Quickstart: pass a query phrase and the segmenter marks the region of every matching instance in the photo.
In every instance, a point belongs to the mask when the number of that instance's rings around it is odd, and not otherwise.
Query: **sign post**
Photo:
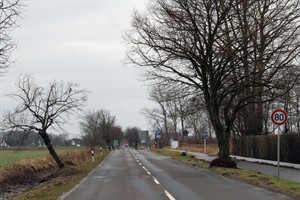
[[[272,112],[271,117],[272,122],[277,126],[278,126],[278,130],[277,153],[277,177],[279,180],[280,162],[280,126],[286,123],[288,117],[285,111],[281,109],[277,109]]]
[[[186,156],[188,154],[187,143],[187,137],[189,133],[188,130],[184,130],[183,133],[183,135],[185,139],[185,150]]]
[[[157,147],[158,150],[159,148],[159,138],[161,138],[161,132],[162,131],[158,130],[156,132],[156,138],[158,138]]]
[[[208,138],[208,132],[203,132],[202,134],[202,138],[204,142],[204,152],[206,155],[206,141]]]

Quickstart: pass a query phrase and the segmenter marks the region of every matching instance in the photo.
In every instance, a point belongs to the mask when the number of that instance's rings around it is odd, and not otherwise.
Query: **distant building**
[[[83,143],[83,141],[82,140],[77,138],[74,138],[68,141],[68,143],[69,145],[78,147],[83,146],[84,146]]]

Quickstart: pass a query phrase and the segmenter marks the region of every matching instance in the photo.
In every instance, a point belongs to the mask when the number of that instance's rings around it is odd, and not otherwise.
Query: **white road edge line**
[[[165,193],[167,197],[171,200],[177,200],[166,190],[164,190]]]
[[[150,171],[145,167],[144,166],[142,167],[147,173],[147,174],[151,175]]]
[[[159,185],[160,184],[158,180],[153,176],[154,182]]]

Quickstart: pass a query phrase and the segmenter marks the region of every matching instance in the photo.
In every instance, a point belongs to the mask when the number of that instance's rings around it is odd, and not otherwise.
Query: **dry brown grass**
[[[47,156],[49,157],[34,159],[22,160],[15,163],[10,167],[4,170],[0,171],[1,177],[0,181],[1,180],[5,179],[7,177],[13,178],[14,177],[21,177],[38,172],[40,172],[46,170],[56,169],[57,167],[55,161],[51,158],[53,157]],[[70,151],[60,156],[62,162],[68,165],[78,165],[85,161],[88,157],[90,157],[89,149],[85,149],[81,151]]]
[[[206,147],[206,153],[211,156],[214,156],[218,154],[219,150],[218,145],[216,144],[207,144]],[[193,152],[197,152],[204,153],[204,146],[203,144],[199,145],[201,144],[188,144],[187,149],[189,150],[187,151]],[[177,149],[181,150],[185,150],[187,148],[183,145],[182,145]]]
[[[6,169],[1,170],[0,173],[0,182],[6,182],[4,183],[14,182],[18,180],[22,181],[26,181],[29,177],[32,179],[39,178],[36,176],[40,175],[35,173],[37,173],[42,172],[41,171],[54,169],[56,166],[55,162],[51,159],[47,157],[48,158],[42,158],[34,160],[22,160],[15,163],[10,167]]]
[[[29,190],[20,194],[20,195],[14,197],[13,200],[41,200],[39,199],[48,200],[56,200],[64,193],[71,190],[76,185],[93,169],[100,164],[103,160],[110,152],[104,149],[102,156],[99,152],[96,152],[95,157],[95,162],[91,162],[89,153],[91,152],[88,150],[83,155],[77,154],[81,158],[77,159],[73,158],[78,161],[82,159],[83,156],[87,155],[86,160],[82,163],[78,165],[66,165],[64,169],[57,171],[47,178],[47,180],[41,183]],[[75,155],[69,154],[71,157]]]
[[[48,157],[33,159],[25,160],[21,160],[13,164],[9,167],[5,169],[0,170],[0,198],[2,194],[6,194],[15,193],[16,188],[22,188],[24,184],[26,186],[38,183],[42,181],[58,170],[58,168],[54,160],[50,156],[46,156]],[[90,158],[90,150],[86,149],[81,150],[83,151],[69,151],[64,154],[60,155],[62,162],[67,166],[77,166],[85,161]]]
[[[78,165],[85,161],[86,159],[90,158],[90,151],[89,149],[85,149],[79,152],[75,151],[72,151],[68,152],[61,156],[62,161],[67,164],[70,165]]]

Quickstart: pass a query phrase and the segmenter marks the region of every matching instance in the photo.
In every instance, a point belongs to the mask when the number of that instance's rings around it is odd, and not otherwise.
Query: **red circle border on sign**
[[[286,112],[283,110],[281,109],[277,109],[273,111],[271,115],[271,120],[274,124],[278,126],[282,125],[286,123],[288,117]],[[278,112],[284,113],[283,114],[285,117],[284,121],[283,121],[279,123],[275,121],[274,122],[273,116]]]

